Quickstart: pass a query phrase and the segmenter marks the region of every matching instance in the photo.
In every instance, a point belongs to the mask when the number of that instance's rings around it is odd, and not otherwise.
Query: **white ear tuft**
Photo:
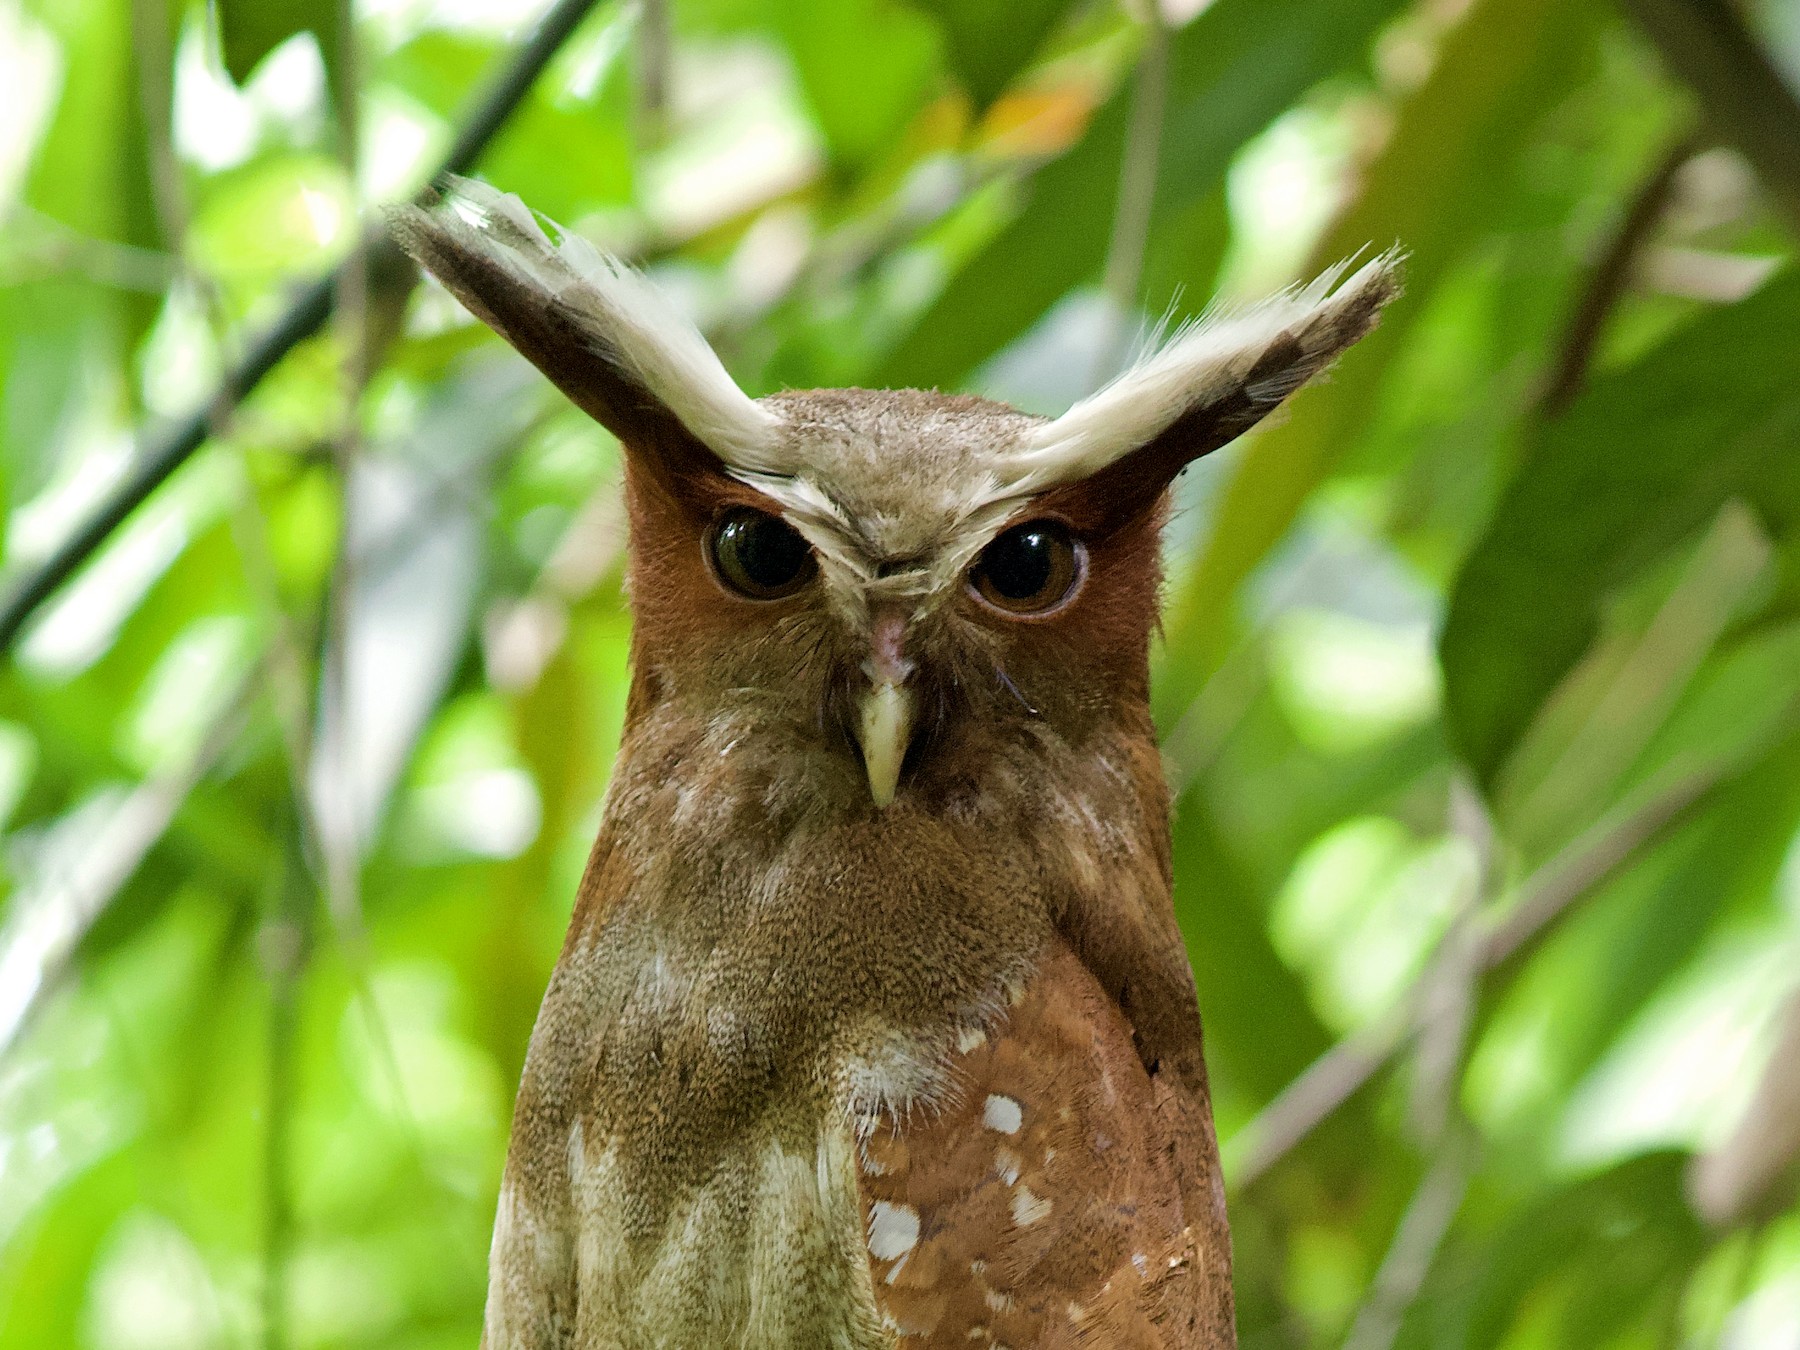
[[[742,393],[698,330],[677,312],[644,276],[575,234],[564,233],[555,241],[520,199],[476,181],[451,177],[440,208],[399,207],[390,213],[390,223],[399,241],[484,319],[548,371],[562,363],[554,352],[538,352],[521,325],[499,311],[527,302],[555,312],[589,352],[673,415],[691,435],[733,470],[773,472],[784,433],[780,417]],[[507,284],[529,294],[498,297],[495,288]],[[615,419],[629,423],[632,410],[620,408]]]
[[[1346,264],[1331,269],[1308,286],[1278,295],[1245,310],[1209,316],[1182,330],[1155,352],[1060,417],[1039,427],[1012,457],[1004,474],[1006,496],[1021,496],[1086,478],[1162,435],[1176,424],[1217,409],[1223,438],[1196,445],[1196,455],[1238,435],[1274,408],[1372,327],[1382,306],[1397,293],[1400,255],[1389,251],[1366,264],[1333,292]]]

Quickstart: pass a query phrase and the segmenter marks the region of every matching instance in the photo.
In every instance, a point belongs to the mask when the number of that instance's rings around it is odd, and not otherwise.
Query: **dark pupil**
[[[1023,601],[1039,595],[1050,581],[1054,565],[1052,540],[1041,527],[1021,526],[1001,536],[988,550],[984,565],[987,580],[994,590],[1007,599]]]
[[[723,546],[731,552],[746,578],[758,586],[773,589],[787,585],[797,577],[809,556],[808,545],[795,530],[777,518],[761,514],[744,514],[727,521],[723,527]]]

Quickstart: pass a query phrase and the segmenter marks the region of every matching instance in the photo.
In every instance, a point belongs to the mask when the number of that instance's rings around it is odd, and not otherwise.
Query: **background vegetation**
[[[704,325],[745,387],[912,384],[975,388],[1048,413],[1103,381],[1147,328],[1284,285],[1367,245],[1410,248],[1409,290],[1381,330],[1279,424],[1199,465],[1182,486],[1157,684],[1177,815],[1178,904],[1199,979],[1233,1199],[1245,1347],[1800,1347],[1800,1221],[1788,1182],[1800,1127],[1800,277],[1787,269],[1800,219],[1800,4],[1790,0],[1170,0],[1160,15],[1090,0],[563,0],[533,46],[529,0],[0,0],[0,430],[8,655],[0,674],[0,1347],[473,1347],[512,1087],[596,819],[621,716],[629,622],[620,597],[616,446],[439,293],[357,242],[373,208],[457,162],[648,266]]]

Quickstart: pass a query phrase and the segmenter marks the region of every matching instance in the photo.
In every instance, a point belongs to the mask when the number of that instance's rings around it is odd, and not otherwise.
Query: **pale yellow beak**
[[[903,656],[904,616],[890,613],[879,616],[873,626],[871,656],[863,665],[870,684],[863,694],[858,712],[857,734],[874,804],[885,809],[894,799],[904,759],[911,740],[915,717],[915,695],[907,683],[914,664]]]
[[[864,693],[860,711],[858,734],[873,801],[877,807],[886,807],[894,798],[907,747],[910,743],[914,714],[912,691],[902,684],[877,683]]]

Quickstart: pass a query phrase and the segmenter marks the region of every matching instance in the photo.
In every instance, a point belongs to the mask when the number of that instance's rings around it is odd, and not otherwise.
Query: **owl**
[[[633,637],[627,717],[599,831],[530,1044],[497,1206],[484,1334],[485,1350],[834,1350],[1099,1347],[1217,1350],[1235,1345],[1229,1239],[1193,978],[1172,908],[1168,796],[1148,706],[1148,650],[1158,613],[1159,539],[1170,483],[1187,464],[1247,430],[1370,328],[1397,285],[1392,256],[1185,332],[1055,420],[975,397],[912,390],[812,389],[751,399],[646,279],[487,186],[456,181],[438,202],[393,213],[397,241],[623,445]]]

